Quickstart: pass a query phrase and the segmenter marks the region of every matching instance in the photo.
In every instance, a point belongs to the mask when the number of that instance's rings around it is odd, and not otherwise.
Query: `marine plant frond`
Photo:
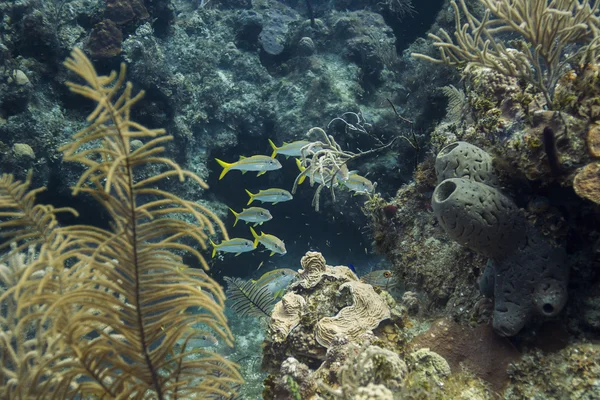
[[[239,316],[251,316],[263,318],[263,317],[270,318],[271,312],[275,303],[274,295],[269,290],[266,286],[261,287],[250,281],[245,281],[239,278],[224,277],[227,284],[227,297],[232,303],[231,307]]]
[[[446,109],[446,119],[452,122],[456,122],[460,121],[466,108],[467,100],[466,96],[463,90],[459,89],[452,85],[440,87],[440,91],[448,98],[448,103]]]
[[[28,189],[31,183],[32,174],[30,171],[24,182],[19,181],[9,174],[1,174],[0,179],[0,228],[1,236],[0,251],[4,250],[9,246],[13,246],[12,251],[4,256],[0,261],[5,260],[10,254],[24,250],[36,244],[52,242],[57,226],[56,214],[62,212],[69,212],[77,216],[77,212],[69,208],[61,208],[57,209],[49,205],[35,204],[35,196],[45,188],[40,188],[33,190]]]
[[[85,192],[91,194],[112,218],[110,230],[83,225],[55,228],[57,233],[48,239],[56,251],[48,256],[48,268],[67,262],[69,267],[41,277],[36,284],[23,284],[33,275],[25,273],[20,284],[29,295],[17,307],[43,305],[36,316],[53,342],[46,347],[51,350],[40,362],[41,367],[33,372],[29,393],[44,393],[43,398],[95,398],[152,399],[205,398],[210,395],[230,395],[232,387],[242,382],[237,366],[215,353],[180,345],[201,332],[212,332],[231,346],[233,338],[224,315],[224,293],[220,286],[203,271],[187,267],[180,254],[192,254],[208,270],[208,265],[197,248],[206,248],[207,235],[219,230],[228,238],[223,224],[209,209],[153,186],[173,176],[183,180],[188,177],[205,187],[205,183],[192,173],[183,170],[174,162],[163,155],[165,142],[171,139],[162,129],[148,129],[130,120],[131,107],[141,99],[143,92],[133,95],[130,82],[125,84],[125,65],[118,74],[98,76],[92,65],[81,50],[75,49],[64,65],[85,80],[84,84],[68,83],[71,90],[96,102],[97,106],[88,118],[89,126],[73,136],[75,141],[62,147],[65,160],[83,163],[87,168],[73,189],[74,194]],[[130,145],[133,138],[146,143],[134,150]],[[162,167],[167,169],[149,178],[149,173]],[[144,168],[144,179],[135,179],[140,168]],[[16,235],[19,240],[28,239],[28,232]],[[19,382],[21,391],[27,383]]]

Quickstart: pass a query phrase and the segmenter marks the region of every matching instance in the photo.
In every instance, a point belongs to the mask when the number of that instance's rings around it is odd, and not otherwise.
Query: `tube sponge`
[[[451,178],[443,181],[437,186],[434,192],[431,204],[435,215],[443,228],[452,239],[458,243],[488,257],[499,258],[517,248],[524,240],[524,219],[514,203],[496,189],[487,185],[462,178]]]
[[[528,226],[526,235],[527,239],[526,245],[509,254],[503,260],[494,263],[494,301],[493,324],[495,331],[504,336],[512,336],[518,333],[528,320],[534,315],[549,317],[557,315],[563,308],[567,299],[568,271],[564,249],[553,246],[532,228]]]
[[[477,147],[466,142],[457,141],[442,148],[436,157],[435,166],[438,182],[439,183],[446,179],[453,178],[463,178],[475,182],[479,182],[491,186],[498,186],[498,179],[492,163],[492,158],[488,153]]]
[[[480,282],[481,291],[485,295],[494,297],[493,324],[495,331],[504,336],[512,336],[518,333],[533,315],[550,317],[558,314],[565,305],[567,297],[568,266],[564,249],[556,247],[529,224],[514,202],[492,186],[497,184],[496,173],[490,173],[491,157],[482,150],[465,143],[458,142],[443,149],[436,161],[436,170],[440,181],[433,194],[432,208],[441,226],[453,240],[491,259]]]

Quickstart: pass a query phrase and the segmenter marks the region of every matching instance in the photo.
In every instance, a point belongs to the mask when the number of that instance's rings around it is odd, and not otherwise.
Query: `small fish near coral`
[[[246,191],[250,198],[247,204],[248,206],[255,200],[261,201],[263,203],[268,202],[274,204],[287,201],[294,199],[292,195],[289,191],[283,189],[275,188],[271,188],[269,189],[261,190],[260,189],[258,193],[254,194],[247,190]]]
[[[198,335],[193,335],[188,338],[183,338],[178,340],[177,343],[180,346],[186,345],[186,348],[204,348],[217,346],[219,343],[218,339],[213,335],[209,333],[205,333]]]
[[[273,150],[271,157],[275,158],[277,154],[282,154],[286,156],[286,158],[291,156],[298,157],[302,156],[302,149],[309,145],[311,142],[304,140],[300,140],[289,143],[284,142],[282,146],[277,147],[271,139],[267,139]]]
[[[259,236],[251,226],[250,230],[255,240],[254,245],[255,247],[260,243],[266,248],[271,251],[271,255],[272,257],[275,253],[283,255],[287,253],[284,242],[276,236],[262,232]]]
[[[400,282],[391,270],[375,270],[361,277],[359,280],[370,285],[385,290],[389,290],[398,287],[400,284]]]
[[[243,220],[247,223],[254,223],[254,226],[261,225],[265,222],[270,220],[273,218],[271,214],[267,209],[259,207],[249,207],[251,208],[244,209],[239,213],[230,208],[228,209],[233,213],[235,217],[235,221],[233,225],[235,227],[239,220]]]
[[[375,186],[370,180],[362,176],[355,173],[350,172],[348,178],[342,181],[345,187],[357,194],[373,193]]]
[[[228,163],[219,159],[215,159],[223,169],[219,177],[219,181],[231,170],[237,170],[242,171],[243,174],[248,171],[258,171],[257,177],[264,174],[268,171],[276,170],[282,168],[282,165],[274,158],[262,155],[253,155],[255,156],[248,157],[240,156],[239,160],[232,163]]]
[[[298,273],[292,269],[286,268],[280,268],[265,273],[258,279],[252,282],[259,287],[266,287],[273,295],[275,299],[282,297],[288,286],[298,278]]]
[[[235,253],[237,257],[241,253],[253,251],[256,247],[256,241],[254,243],[250,240],[242,238],[234,238],[227,240],[223,241],[219,244],[215,244],[212,240],[209,239],[212,246],[213,246],[212,257],[214,258],[217,252]]]

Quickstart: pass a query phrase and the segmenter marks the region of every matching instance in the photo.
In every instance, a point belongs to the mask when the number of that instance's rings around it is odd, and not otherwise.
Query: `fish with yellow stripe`
[[[300,140],[289,143],[284,142],[282,146],[277,147],[271,139],[267,139],[273,150],[271,157],[275,158],[276,154],[282,154],[288,157],[292,156],[296,157],[300,157],[302,154],[302,148],[308,146],[311,142],[304,140]]]
[[[262,203],[269,202],[273,204],[278,204],[276,203],[292,200],[293,198],[292,194],[288,191],[283,189],[275,188],[271,188],[269,189],[261,190],[260,189],[258,193],[254,194],[247,190],[246,191],[250,198],[247,204],[248,206],[255,200],[261,201]]]
[[[233,225],[235,227],[239,219],[249,223],[254,223],[254,226],[260,225],[264,222],[271,220],[273,218],[271,214],[267,209],[259,207],[251,207],[243,210],[239,213],[231,208],[229,208],[235,217],[235,221]]]
[[[276,170],[282,168],[282,166],[279,161],[272,157],[261,155],[253,155],[255,156],[247,157],[241,156],[239,160],[232,163],[228,163],[219,159],[215,159],[223,169],[219,177],[219,181],[231,170],[239,170],[243,173],[250,171],[258,171],[257,176],[260,176],[268,171]]]
[[[242,253],[252,251],[256,248],[257,243],[250,240],[242,238],[234,238],[227,240],[223,241],[219,244],[215,244],[210,238],[209,241],[213,247],[212,256],[213,259],[216,255],[217,251],[221,252],[234,253],[236,254],[236,256]]]
[[[250,227],[251,232],[254,238],[254,245],[255,247],[260,243],[266,248],[271,251],[271,257],[276,253],[283,255],[287,253],[287,251],[284,242],[276,236],[262,232],[259,236],[254,229]]]
[[[344,186],[357,194],[368,193],[373,193],[375,186],[370,180],[356,173],[351,172],[348,177],[344,180],[342,182]]]
[[[257,286],[261,288],[267,288],[273,295],[275,299],[282,297],[285,291],[290,284],[298,278],[298,273],[292,269],[286,268],[280,268],[264,273],[259,279],[251,281]]]

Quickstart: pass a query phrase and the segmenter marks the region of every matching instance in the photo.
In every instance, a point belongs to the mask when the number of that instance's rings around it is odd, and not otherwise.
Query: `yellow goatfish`
[[[282,146],[278,148],[269,138],[268,140],[273,150],[271,157],[275,157],[278,153],[286,156],[287,157],[291,156],[298,157],[302,156],[301,149],[310,144],[311,142],[304,140],[295,141],[291,143],[284,142]]]
[[[265,248],[271,251],[270,257],[277,253],[283,255],[287,253],[284,242],[280,239],[273,235],[263,233],[262,231],[260,237],[252,227],[250,227],[251,232],[255,240],[254,243],[255,248],[260,242]]]
[[[357,193],[372,193],[374,190],[374,186],[372,182],[368,179],[359,175],[354,173],[349,175],[347,179],[343,180],[342,183],[349,189]]]
[[[213,241],[209,239],[213,247],[212,255],[213,259],[218,251],[232,253],[236,253],[236,256],[244,252],[253,251],[256,247],[256,242],[253,243],[251,240],[240,238],[234,238],[229,240],[223,241],[217,245]]]
[[[246,191],[250,198],[247,205],[250,205],[255,199],[260,201],[264,203],[269,202],[275,204],[286,201],[292,200],[293,197],[291,193],[283,189],[273,188],[264,190],[260,190],[256,195],[247,190]]]
[[[257,175],[258,177],[268,171],[280,169],[282,166],[279,161],[271,157],[260,155],[255,155],[250,157],[245,157],[241,156],[237,162],[232,163],[228,163],[219,159],[215,159],[223,169],[220,175],[219,180],[220,180],[231,170],[239,170],[243,173],[250,171],[259,171]]]
[[[249,207],[251,208],[244,209],[239,213],[230,208],[228,209],[233,213],[235,217],[235,221],[233,225],[235,227],[239,219],[249,223],[254,223],[254,226],[260,225],[264,222],[271,220],[272,216],[268,210],[260,207]]]
[[[286,289],[292,282],[296,280],[298,276],[297,272],[288,268],[281,268],[264,273],[258,280],[252,282],[258,287],[268,289],[275,299],[282,297]]]

